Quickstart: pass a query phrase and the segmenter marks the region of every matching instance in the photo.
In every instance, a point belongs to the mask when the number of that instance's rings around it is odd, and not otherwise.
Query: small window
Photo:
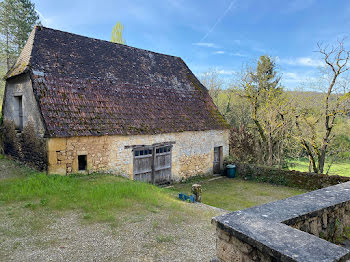
[[[135,156],[139,156],[140,155],[140,151],[136,150],[138,151],[135,151]]]
[[[141,156],[144,155],[144,151],[142,150],[140,150],[140,154]]]
[[[81,171],[87,170],[87,155],[79,155],[78,158],[78,170]]]
[[[148,154],[152,154],[152,150],[150,148],[148,151]]]
[[[156,148],[156,150],[157,155],[160,151],[159,147],[157,150]]]

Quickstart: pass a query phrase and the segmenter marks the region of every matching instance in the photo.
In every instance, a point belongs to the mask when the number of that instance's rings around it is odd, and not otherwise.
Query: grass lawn
[[[215,180],[205,179],[198,181],[202,186],[202,202],[209,205],[232,211],[234,211],[262,204],[289,197],[307,192],[305,190],[292,188],[283,186],[272,185],[270,184],[251,181],[247,181],[236,178],[232,179],[225,177],[221,177]],[[192,183],[184,183],[182,184],[176,184],[172,190],[178,192],[190,192]]]
[[[54,175],[48,176],[43,173],[38,173],[30,169],[17,166],[18,164],[3,157],[0,161],[0,166],[6,167],[0,173],[10,173],[9,178],[0,179],[0,205],[17,203],[24,208],[35,210],[47,209],[52,210],[78,210],[84,213],[84,219],[102,221],[113,221],[119,212],[150,211],[157,209],[182,210],[183,204],[174,196],[179,192],[190,192],[191,186],[194,182],[175,184],[172,189],[165,189],[145,183],[137,182],[116,176],[99,174],[62,176]],[[246,208],[307,192],[303,190],[293,188],[237,179],[230,179],[223,177],[215,180],[208,178],[198,180],[202,185],[203,194],[202,199],[206,204],[232,211]]]
[[[117,261],[152,261],[204,261],[215,256],[215,228],[210,223],[211,217],[224,213],[204,206],[191,204],[178,200],[176,196],[179,191],[189,192],[193,182],[175,185],[171,190],[110,175],[97,174],[89,175],[51,176],[34,171],[6,158],[0,157],[0,257],[5,261],[27,261],[60,260],[73,261],[94,260]],[[303,193],[305,191],[291,188],[235,179],[222,178],[211,181],[207,178],[193,181],[201,183],[203,190],[203,203],[233,211]]]
[[[0,203],[6,204],[19,203],[22,207],[34,210],[46,209],[55,210],[78,210],[84,213],[83,218],[101,221],[110,221],[114,219],[116,214],[121,211],[151,211],[156,208],[171,209],[181,209],[180,203],[165,190],[149,184],[131,181],[124,178],[108,175],[94,174],[96,175],[48,176],[43,173],[34,173],[23,178],[16,178],[0,180]]]
[[[110,175],[97,174],[93,175],[49,176],[24,167],[17,163],[3,157],[0,161],[0,221],[0,261],[141,261],[203,261],[215,257],[215,228],[210,223],[212,217],[223,213],[219,211],[183,202],[173,197],[175,192],[144,183],[131,181],[127,179]]]
[[[342,162],[334,162],[331,166],[328,173],[330,175],[350,176],[350,161],[346,162],[346,161]],[[289,169],[292,170],[300,171],[304,172],[308,172],[309,168],[309,163],[308,159],[304,158],[299,158],[301,159],[294,159],[289,161],[289,165],[290,165]],[[327,171],[330,164],[326,162],[325,167],[325,171]]]

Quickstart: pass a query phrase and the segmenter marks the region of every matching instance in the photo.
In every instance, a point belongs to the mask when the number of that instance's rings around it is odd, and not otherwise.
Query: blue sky
[[[119,21],[124,25],[123,37],[128,45],[171,55],[180,56],[195,74],[199,75],[211,69],[216,70],[219,75],[226,79],[234,77],[235,73],[240,71],[243,64],[251,63],[261,55],[268,54],[275,58],[285,86],[289,89],[297,88],[304,83],[317,77],[322,62],[316,50],[317,42],[323,42],[330,43],[347,35],[350,27],[350,2],[343,0],[336,1],[316,0],[217,0],[213,1],[195,0],[172,0],[124,1],[54,0],[33,0],[40,15],[43,25],[57,29],[100,39],[110,40],[113,26]]]

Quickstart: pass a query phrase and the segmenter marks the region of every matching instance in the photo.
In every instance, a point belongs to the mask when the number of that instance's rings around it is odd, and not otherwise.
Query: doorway
[[[216,174],[220,174],[221,171],[223,167],[223,151],[222,146],[218,146],[220,147],[214,147],[214,154],[213,169],[213,173]]]
[[[133,151],[133,179],[139,181],[147,182],[155,184],[162,184],[171,182],[172,150],[172,145],[168,144],[162,144],[164,145],[148,146],[136,147]]]

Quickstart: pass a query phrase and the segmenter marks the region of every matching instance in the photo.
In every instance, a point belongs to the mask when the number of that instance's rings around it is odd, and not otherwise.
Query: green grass
[[[237,178],[231,179],[224,177],[219,179],[210,181],[207,179],[203,179],[198,181],[202,186],[202,202],[206,204],[232,211],[234,211],[262,204],[289,197],[307,192],[304,190],[258,182],[241,180]],[[176,184],[173,189],[171,189],[177,193],[182,192],[190,192],[192,183]]]
[[[131,181],[123,178],[109,175],[69,176],[50,176],[42,173],[28,175],[28,177],[0,180],[0,202],[9,204],[14,203],[20,203],[21,207],[34,210],[42,208],[46,208],[54,210],[82,210],[84,214],[83,218],[88,220],[91,219],[111,221],[115,218],[115,214],[119,211],[137,210],[138,211],[146,210],[151,212],[158,208],[176,208],[178,203],[167,191],[152,185],[144,183]]]
[[[332,164],[329,170],[328,174],[331,175],[350,176],[350,161],[346,162],[347,161],[337,161]],[[289,161],[289,169],[298,171],[307,172],[309,171],[309,163],[308,159],[304,158],[299,158],[301,159],[294,159]],[[329,165],[330,164],[326,162],[325,167],[325,173],[328,169]]]
[[[10,159],[5,156],[0,154],[0,179],[12,178],[19,177],[25,177],[31,174],[37,173],[36,172],[36,171],[17,162]]]
[[[169,242],[173,242],[174,241],[174,237],[173,236],[165,235],[159,235],[156,237],[156,241],[159,243]]]
[[[78,210],[81,214],[81,218],[85,221],[107,221],[111,223],[117,219],[120,214],[133,213],[130,221],[144,219],[143,212],[160,212],[169,211],[169,223],[174,224],[183,223],[189,215],[193,215],[184,203],[176,199],[175,195],[179,192],[189,192],[192,184],[196,182],[202,184],[203,194],[202,198],[204,203],[217,207],[233,211],[304,193],[305,191],[292,188],[245,180],[222,178],[211,181],[207,178],[194,178],[183,184],[175,184],[173,189],[163,189],[149,184],[133,181],[120,177],[110,175],[96,174],[89,175],[51,176],[18,166],[15,162],[5,158],[0,160],[0,165],[12,168],[5,168],[13,173],[8,178],[0,179],[0,205],[16,207],[14,214],[23,214],[22,210],[28,210],[34,214],[49,213],[53,211]]]

